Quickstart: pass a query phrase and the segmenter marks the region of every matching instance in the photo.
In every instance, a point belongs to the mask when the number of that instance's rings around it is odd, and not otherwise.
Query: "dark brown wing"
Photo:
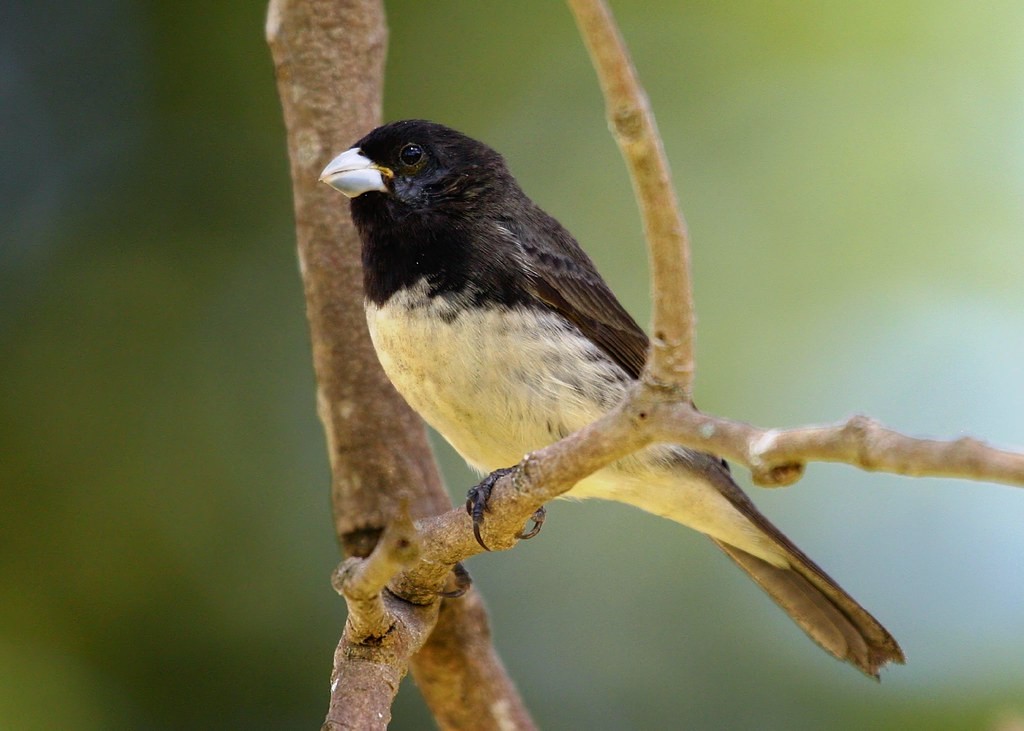
[[[515,237],[525,254],[530,286],[537,297],[575,325],[633,378],[638,378],[646,361],[648,342],[647,335],[623,307],[597,271],[593,263],[571,235],[554,219],[535,207],[530,213],[533,225],[513,228],[514,222],[503,222],[503,227]]]

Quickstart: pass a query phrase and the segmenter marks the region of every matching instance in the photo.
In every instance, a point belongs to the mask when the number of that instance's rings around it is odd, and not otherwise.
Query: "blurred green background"
[[[326,710],[330,663],[345,611],[327,582],[337,557],[328,510],[328,469],[319,426],[293,232],[283,130],[259,2],[13,1],[0,13],[0,729],[316,729]],[[692,229],[699,324],[698,401],[705,409],[765,425],[795,425],[865,412],[910,433],[952,436],[968,432],[1007,446],[1024,445],[1024,9],[1020,2],[662,2],[613,3],[652,99]],[[996,729],[1024,711],[1024,493],[1014,488],[943,480],[917,481],[818,464],[797,487],[753,495],[767,513],[895,632],[911,661],[876,685],[821,653],[729,562],[698,535],[619,505],[558,503],[541,537],[509,553],[475,558],[469,568],[490,605],[498,648],[544,728]],[[480,3],[395,1],[388,4],[391,28],[386,117],[431,117],[484,139],[505,153],[527,191],[576,233],[641,323],[649,313],[645,259],[630,184],[605,124],[596,81],[567,10],[557,2]],[[429,728],[421,702],[408,681],[395,708],[394,729]],[[446,447],[438,445],[454,496],[474,482]]]

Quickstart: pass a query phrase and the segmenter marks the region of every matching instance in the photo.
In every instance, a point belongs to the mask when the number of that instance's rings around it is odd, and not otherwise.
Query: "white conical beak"
[[[352,148],[335,157],[324,169],[319,179],[347,196],[353,198],[370,191],[386,192],[385,175],[390,177],[391,172],[364,156],[359,148]]]

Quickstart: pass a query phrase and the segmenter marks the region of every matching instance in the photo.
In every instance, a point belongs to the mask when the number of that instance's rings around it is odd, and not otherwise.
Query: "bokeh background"
[[[319,423],[294,243],[284,139],[259,2],[13,0],[0,13],[0,729],[305,729],[318,727],[326,708],[331,655],[345,614],[327,579],[338,558],[328,510],[328,470]],[[613,2],[653,102],[692,230],[699,325],[698,402],[709,411],[780,427],[865,412],[914,435],[981,435],[998,445],[1024,447],[1024,7],[1020,2],[662,2]],[[543,728],[997,729],[1024,715],[1024,492],[1008,487],[943,480],[912,480],[817,464],[796,487],[753,495],[765,511],[898,635],[911,661],[874,684],[821,653],[705,539],[618,505],[558,503],[541,536],[509,553],[475,558],[469,566],[490,607],[498,647]],[[387,4],[392,29],[385,116],[435,118],[484,139],[505,153],[527,191],[575,232],[641,323],[649,314],[645,258],[629,182],[605,124],[596,81],[567,10],[557,2],[478,3],[393,1]],[[395,706],[394,729],[431,727],[410,681]],[[452,494],[461,495],[474,479],[438,444]]]

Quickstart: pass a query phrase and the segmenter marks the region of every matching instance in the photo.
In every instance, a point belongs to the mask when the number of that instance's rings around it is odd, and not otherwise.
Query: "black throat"
[[[520,252],[502,236],[500,222],[488,217],[472,216],[461,217],[450,211],[413,210],[394,202],[384,194],[373,192],[351,199],[352,217],[361,237],[364,292],[367,301],[381,306],[397,292],[426,281],[429,297],[443,296],[458,299],[468,306],[510,306],[518,304],[541,305],[527,289],[527,277]]]

